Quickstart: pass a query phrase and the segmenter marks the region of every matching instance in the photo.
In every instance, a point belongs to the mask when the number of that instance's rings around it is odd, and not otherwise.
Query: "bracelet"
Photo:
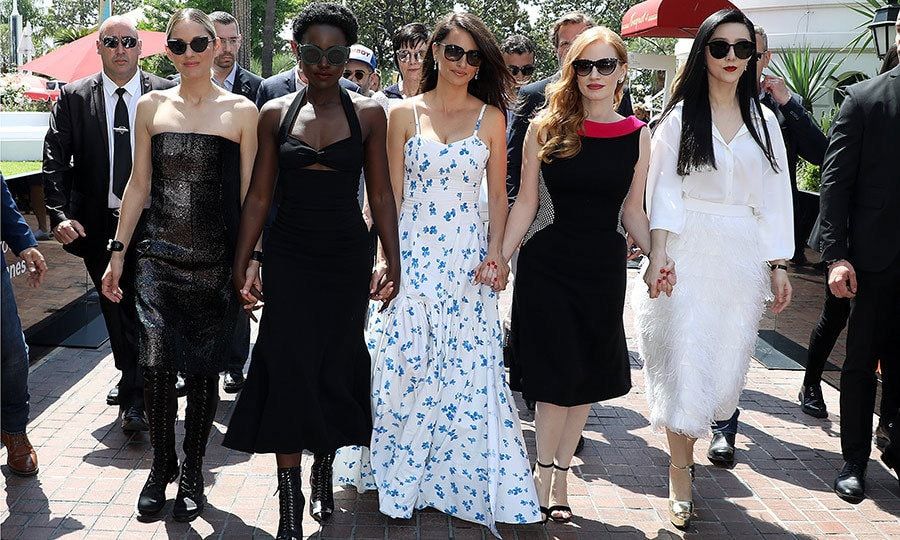
[[[256,261],[258,261],[261,265],[263,261],[263,252],[258,250],[254,250],[251,255],[250,259]]]
[[[776,271],[774,270],[781,269],[786,271],[788,270],[788,266],[783,264],[773,264],[769,264],[771,271]]]

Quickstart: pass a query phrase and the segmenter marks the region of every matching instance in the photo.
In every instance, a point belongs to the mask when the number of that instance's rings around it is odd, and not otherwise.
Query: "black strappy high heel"
[[[554,522],[561,523],[567,523],[572,520],[573,515],[570,506],[566,505],[556,505],[549,507],[549,516]],[[564,473],[568,472],[569,467],[562,468],[554,463],[552,466],[556,471],[561,471]],[[558,518],[553,516],[553,512],[567,512],[569,517],[560,517]],[[551,485],[551,492],[552,490],[552,483]]]
[[[544,506],[539,506],[539,509],[542,515],[541,524],[546,524],[550,518],[550,509]],[[556,465],[552,464],[544,464],[536,461],[532,469],[534,473],[537,467],[546,468],[552,468]]]

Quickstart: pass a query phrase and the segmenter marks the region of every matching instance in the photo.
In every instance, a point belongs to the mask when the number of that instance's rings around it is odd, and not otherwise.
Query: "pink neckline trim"
[[[583,128],[579,131],[579,135],[592,138],[612,138],[624,136],[632,133],[644,127],[645,123],[641,121],[632,115],[620,121],[608,123],[603,123],[585,120]]]

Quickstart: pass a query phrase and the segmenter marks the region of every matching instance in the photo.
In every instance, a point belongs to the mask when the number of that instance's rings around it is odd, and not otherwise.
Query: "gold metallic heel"
[[[679,501],[675,499],[672,487],[672,482],[671,477],[673,468],[679,471],[688,471],[691,475],[691,483],[693,479],[693,465],[688,465],[681,467],[677,466],[670,462],[669,503],[669,517],[672,524],[678,528],[684,530],[690,528],[690,522],[693,512],[693,501]]]

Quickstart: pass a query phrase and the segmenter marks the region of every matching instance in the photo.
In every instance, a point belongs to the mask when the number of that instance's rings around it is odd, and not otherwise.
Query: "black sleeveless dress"
[[[231,282],[231,271],[240,201],[240,145],[219,135],[173,132],[161,132],[151,138],[152,175],[150,208],[147,212],[144,239],[137,243],[136,292],[139,362],[142,367],[177,371],[188,376],[196,375],[218,377],[228,356],[238,313],[238,299]]]
[[[626,241],[618,229],[621,208],[631,185],[640,150],[640,129],[644,125],[633,117],[609,125],[586,122],[581,151],[573,157],[541,164],[541,172],[553,206],[553,222],[534,234],[521,247],[514,286],[510,338],[511,387],[533,400],[568,407],[610,399],[626,394],[631,388],[630,369],[623,319],[626,284]]]
[[[331,452],[344,445],[367,445],[371,436],[370,359],[363,337],[373,259],[369,236],[357,200],[364,150],[360,124],[348,92],[341,89],[341,101],[352,136],[317,150],[290,134],[305,98],[305,88],[295,96],[279,131],[279,164],[278,179],[281,201],[266,243],[262,274],[265,304],[246,382],[235,407],[223,445],[232,449],[255,453]],[[318,162],[331,170],[317,170],[306,168]]]

